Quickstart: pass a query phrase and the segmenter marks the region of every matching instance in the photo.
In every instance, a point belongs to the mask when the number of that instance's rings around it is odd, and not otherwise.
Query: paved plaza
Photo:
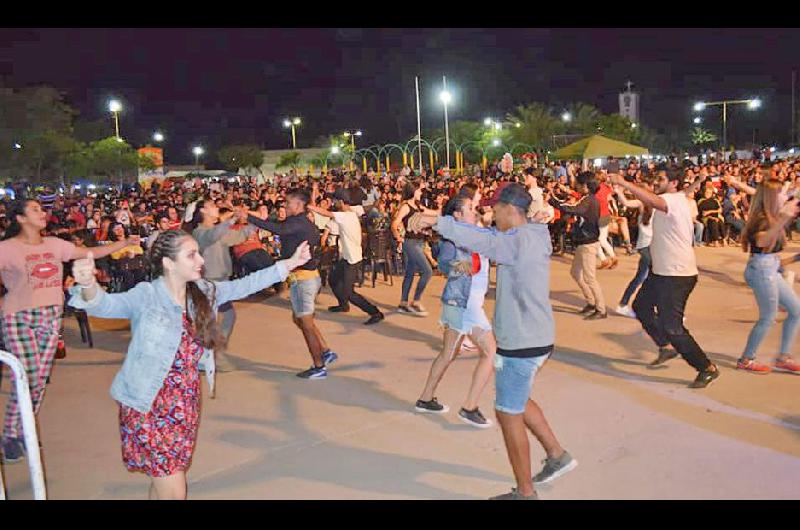
[[[424,318],[392,313],[399,299],[401,278],[395,277],[393,288],[379,280],[375,290],[366,284],[360,291],[388,314],[384,323],[363,327],[366,316],[354,307],[349,314],[330,314],[323,310],[336,301],[326,287],[317,301],[319,327],[340,357],[326,380],[306,381],[294,376],[311,363],[300,334],[291,322],[287,294],[237,303],[238,320],[229,353],[242,370],[218,375],[217,399],[209,399],[206,385],[197,450],[189,474],[189,499],[483,499],[509,490],[514,483],[498,425],[482,431],[461,423],[456,414],[468,388],[476,354],[461,356],[446,375],[436,396],[452,410],[443,416],[419,415],[412,410],[442,338],[437,324],[443,278],[434,277],[422,301],[432,315]],[[646,365],[656,356],[654,346],[635,320],[614,315],[605,320],[585,322],[575,312],[584,304],[569,274],[570,255],[553,259],[551,296],[557,324],[556,353],[537,378],[534,393],[563,445],[580,463],[576,470],[540,489],[540,499],[800,499],[800,376],[778,373],[761,376],[734,370],[757,311],[754,297],[742,278],[747,256],[737,248],[697,248],[700,280],[687,308],[687,327],[721,370],[721,377],[706,390],[686,388],[697,373],[679,358],[656,370]],[[121,463],[117,405],[107,393],[130,336],[124,322],[92,319],[95,349],[82,345],[74,318],[66,321],[67,358],[56,362],[39,420],[49,499],[146,499],[149,482],[145,475],[128,473]],[[633,276],[638,258],[621,256],[618,269],[597,271],[610,308],[615,306],[628,280]],[[13,499],[32,498],[26,462],[4,466],[7,495]],[[775,326],[764,343],[758,359],[770,362],[779,342],[780,327]],[[490,384],[479,406],[492,419],[494,388]],[[532,440],[534,470],[545,454]],[[0,395],[3,406],[10,384],[6,374]],[[487,298],[489,315],[494,305],[492,288]],[[787,250],[800,251],[796,243]]]

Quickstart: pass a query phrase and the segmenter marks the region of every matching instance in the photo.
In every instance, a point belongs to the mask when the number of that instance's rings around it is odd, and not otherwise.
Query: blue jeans
[[[640,256],[637,271],[635,276],[628,285],[621,300],[620,304],[624,306],[628,305],[631,298],[635,292],[644,282],[648,275],[652,260],[649,247],[638,249]]]
[[[405,273],[402,286],[402,297],[401,301],[408,302],[412,283],[416,272],[420,272],[421,276],[417,284],[414,296],[414,301],[417,302],[421,299],[422,294],[429,281],[432,276],[432,269],[425,256],[423,251],[424,239],[405,239],[402,245]]]
[[[702,222],[695,220],[694,223],[694,236],[695,244],[702,244],[704,231],[705,228]]]
[[[747,359],[755,359],[756,351],[773,324],[780,305],[787,309],[788,315],[782,326],[780,354],[789,355],[800,324],[800,300],[791,287],[779,273],[779,258],[777,254],[753,254],[749,260],[744,275],[748,285],[754,292],[759,309],[759,318],[749,334],[743,357]]]

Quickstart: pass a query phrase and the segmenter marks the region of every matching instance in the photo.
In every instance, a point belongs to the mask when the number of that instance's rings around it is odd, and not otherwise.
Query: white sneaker
[[[619,305],[615,310],[616,313],[623,316],[631,318],[636,318],[636,314],[629,305]]]
[[[422,317],[428,316],[429,313],[427,311],[422,305],[417,303],[418,304],[411,304],[407,307],[410,309],[411,314]]]

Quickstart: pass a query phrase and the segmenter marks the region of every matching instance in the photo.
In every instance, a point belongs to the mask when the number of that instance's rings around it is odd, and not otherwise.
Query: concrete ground
[[[451,366],[436,395],[452,409],[446,416],[417,415],[412,410],[442,338],[437,322],[443,279],[435,276],[422,300],[432,314],[426,318],[391,313],[398,302],[401,278],[359,290],[385,310],[388,319],[373,327],[362,326],[366,316],[354,307],[350,314],[330,314],[323,310],[335,300],[326,288],[318,299],[318,325],[340,358],[325,381],[304,381],[293,375],[311,364],[301,336],[292,323],[286,295],[237,303],[238,320],[229,351],[242,370],[219,375],[216,400],[204,396],[199,442],[189,474],[189,497],[195,499],[481,499],[510,490],[512,477],[498,426],[482,431],[461,423],[455,414],[465,397],[477,355],[463,355]],[[698,248],[701,279],[687,306],[687,326],[722,371],[721,377],[706,390],[688,389],[695,372],[679,358],[658,369],[647,368],[656,351],[635,320],[614,315],[605,321],[585,322],[574,312],[584,304],[569,274],[569,257],[553,259],[551,293],[557,324],[556,353],[536,379],[534,393],[561,442],[580,463],[576,470],[539,490],[542,499],[800,499],[800,377],[789,374],[754,375],[733,369],[757,314],[754,298],[742,279],[746,256],[737,248]],[[95,349],[81,345],[74,318],[66,322],[67,359],[57,361],[39,420],[49,499],[143,499],[147,497],[148,477],[127,472],[121,462],[116,403],[107,394],[130,336],[123,323],[92,319]],[[614,307],[636,267],[637,257],[621,256],[618,269],[598,273],[610,307]],[[13,499],[31,498],[27,465],[20,463],[3,467],[8,496]],[[770,361],[779,344],[780,327],[776,325],[758,353],[761,361]],[[491,419],[494,389],[491,384],[481,400],[481,408]],[[538,471],[544,451],[532,440],[534,472]],[[3,405],[10,383],[6,375],[0,396]],[[494,305],[492,290],[487,301],[490,316]]]

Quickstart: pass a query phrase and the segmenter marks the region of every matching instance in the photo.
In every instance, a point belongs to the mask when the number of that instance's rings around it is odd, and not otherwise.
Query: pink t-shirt
[[[14,238],[0,242],[0,276],[8,291],[3,302],[3,315],[11,315],[20,311],[54,305],[60,306],[64,303],[63,284],[63,263],[72,259],[75,248],[74,244],[55,237],[45,237],[41,245],[31,245],[23,243]]]

